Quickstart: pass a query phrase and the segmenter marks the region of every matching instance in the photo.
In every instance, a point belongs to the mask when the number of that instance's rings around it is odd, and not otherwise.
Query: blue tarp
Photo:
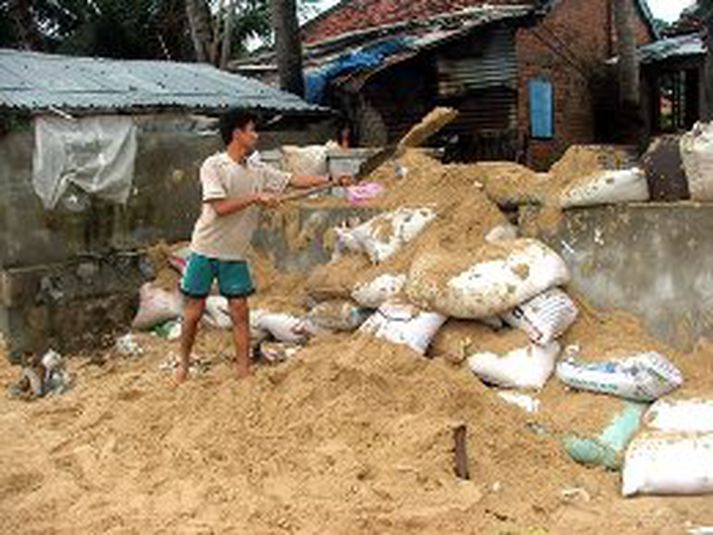
[[[344,74],[361,70],[373,68],[379,66],[387,57],[410,48],[411,39],[403,37],[374,44],[342,55],[332,62],[321,68],[307,74],[305,78],[306,92],[306,100],[311,103],[319,103],[323,100],[328,83],[333,79]]]

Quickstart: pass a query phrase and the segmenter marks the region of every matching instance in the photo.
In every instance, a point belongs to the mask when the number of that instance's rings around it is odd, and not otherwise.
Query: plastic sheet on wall
[[[34,119],[35,141],[33,160],[33,188],[47,209],[53,209],[72,183],[89,194],[108,201],[125,204],[131,191],[137,148],[136,125],[130,116],[94,116],[72,120],[58,117],[40,116]]]

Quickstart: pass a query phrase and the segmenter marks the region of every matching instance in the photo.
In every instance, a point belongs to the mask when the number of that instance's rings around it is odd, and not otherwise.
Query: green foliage
[[[157,59],[194,60],[194,54],[184,0],[35,0],[32,4],[32,15],[42,36],[45,51],[74,55],[82,55],[134,59]],[[246,42],[249,38],[269,38],[271,31],[269,0],[233,0],[231,42],[232,56],[244,54]],[[8,0],[0,0],[0,46],[15,47],[20,45],[16,25],[11,17]],[[231,0],[205,0],[214,16],[214,28],[222,24]]]

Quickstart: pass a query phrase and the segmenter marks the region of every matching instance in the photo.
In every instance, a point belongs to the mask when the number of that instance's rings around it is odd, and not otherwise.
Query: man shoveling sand
[[[191,243],[191,255],[181,283],[181,290],[185,297],[181,341],[181,357],[176,373],[177,382],[182,382],[187,378],[190,358],[199,322],[205,309],[205,301],[216,278],[221,295],[228,298],[236,353],[235,361],[238,378],[250,375],[249,342],[249,311],[247,297],[255,291],[246,257],[246,253],[257,225],[261,208],[271,208],[279,204],[281,194],[288,185],[298,188],[309,188],[326,185],[332,180],[330,176],[298,176],[283,172],[248,158],[254,151],[259,136],[255,128],[256,118],[249,114],[232,111],[221,117],[220,132],[227,149],[206,159],[200,170],[203,203],[201,214],[194,228]],[[340,182],[346,185],[351,181],[351,177],[341,177]]]

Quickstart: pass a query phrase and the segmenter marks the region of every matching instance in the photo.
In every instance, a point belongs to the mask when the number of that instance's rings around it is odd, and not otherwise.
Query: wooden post
[[[468,460],[466,443],[467,429],[465,424],[460,424],[454,430],[454,436],[455,468],[455,473],[458,478],[466,480],[470,479],[468,467]]]

